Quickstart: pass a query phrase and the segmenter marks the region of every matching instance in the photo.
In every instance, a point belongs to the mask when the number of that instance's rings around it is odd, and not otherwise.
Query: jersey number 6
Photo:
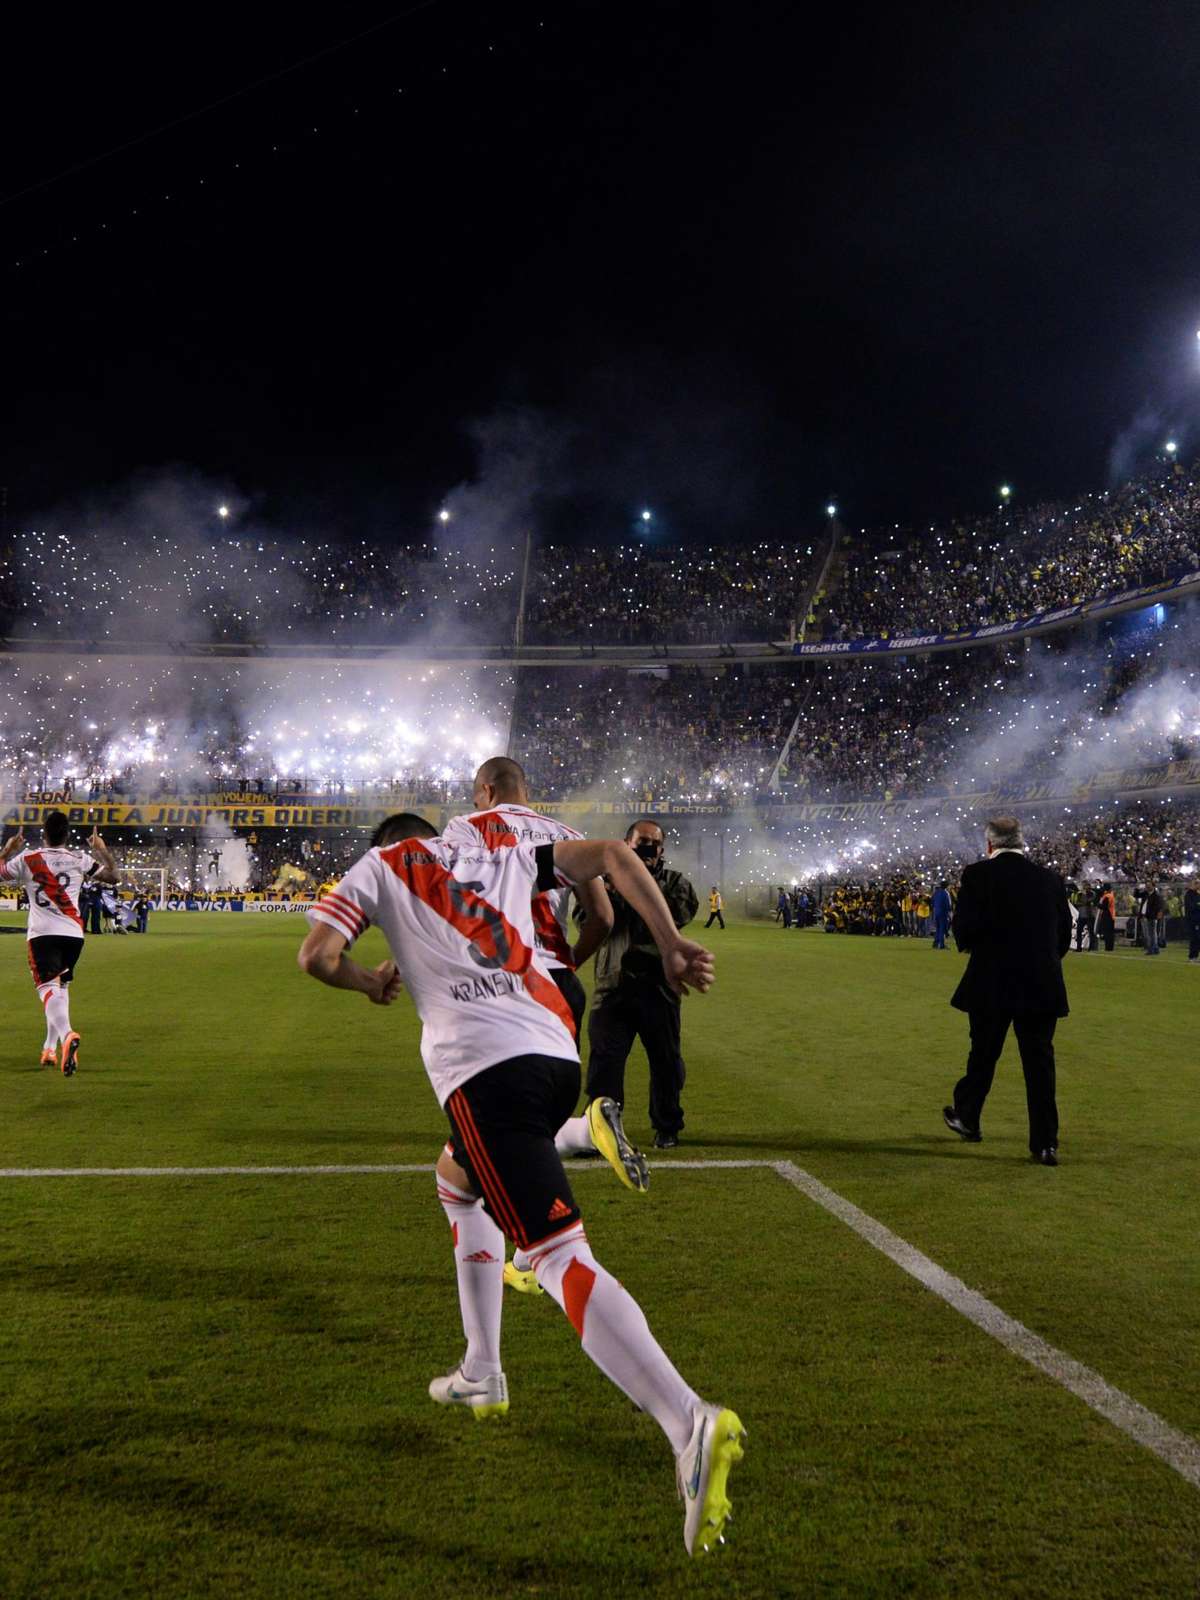
[[[478,895],[484,887],[483,883],[471,882],[461,884],[452,878],[447,886],[456,911],[465,918],[483,921],[490,932],[495,949],[495,955],[487,955],[473,939],[469,947],[471,959],[484,969],[497,969],[506,967],[510,959],[511,949],[502,917],[493,907],[483,900],[467,901],[466,890]]]

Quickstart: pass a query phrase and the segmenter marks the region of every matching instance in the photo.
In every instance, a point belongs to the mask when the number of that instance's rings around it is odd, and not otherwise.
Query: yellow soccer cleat
[[[536,1296],[544,1294],[533,1270],[521,1271],[512,1260],[506,1260],[503,1271],[503,1283],[520,1293]]]
[[[649,1170],[645,1156],[631,1144],[624,1131],[620,1106],[612,1098],[602,1097],[589,1102],[585,1113],[592,1141],[596,1149],[608,1162],[624,1185],[635,1192],[646,1192],[649,1184]]]
[[[685,1505],[684,1543],[688,1554],[707,1553],[717,1544],[724,1542],[723,1529],[731,1518],[732,1508],[726,1492],[728,1476],[732,1466],[743,1458],[746,1431],[734,1411],[703,1403],[696,1409],[692,1438],[676,1462],[678,1488]]]

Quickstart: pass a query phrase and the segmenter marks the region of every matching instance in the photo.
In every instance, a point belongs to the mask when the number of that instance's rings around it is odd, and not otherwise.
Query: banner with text
[[[148,801],[108,799],[81,804],[46,799],[43,792],[38,799],[3,803],[0,822],[4,827],[38,826],[50,810],[64,810],[72,827],[88,829],[135,828],[206,829],[223,827],[248,830],[290,828],[371,831],[393,811],[393,807],[322,804],[274,804],[231,805],[169,797]],[[725,816],[730,808],[725,805],[660,801],[642,803],[575,800],[535,802],[535,807],[544,814],[558,816],[609,816],[627,818],[642,816]],[[449,815],[461,814],[470,808],[423,805],[419,809],[439,829]]]

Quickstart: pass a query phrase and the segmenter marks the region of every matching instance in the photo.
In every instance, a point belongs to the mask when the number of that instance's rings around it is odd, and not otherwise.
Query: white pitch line
[[[1146,952],[1131,949],[1127,951],[1116,951],[1109,953],[1104,953],[1105,960],[1127,960],[1145,963],[1149,958]],[[1168,959],[1166,965],[1174,969],[1178,968],[1185,964],[1189,964],[1186,958],[1172,960]],[[1067,969],[1068,975],[1072,969],[1069,965]],[[1165,953],[1164,946],[1161,953]]]
[[[1200,1445],[1092,1370],[1044,1340],[870,1216],[792,1162],[763,1159],[712,1160],[683,1158],[654,1162],[652,1170],[770,1170],[821,1206],[984,1332],[1070,1392],[1136,1442],[1152,1452],[1195,1487],[1200,1488]],[[432,1163],[412,1164],[86,1168],[0,1168],[0,1178],[279,1176],[332,1176],[370,1174],[416,1175],[432,1173]],[[604,1162],[583,1160],[564,1163],[574,1171],[605,1172]]]
[[[433,1163],[403,1165],[385,1164],[357,1165],[280,1165],[276,1166],[130,1167],[18,1168],[0,1169],[0,1178],[52,1178],[97,1177],[108,1178],[141,1177],[276,1176],[313,1176],[367,1174],[415,1174],[433,1172]]]
[[[271,1176],[329,1176],[375,1174],[413,1175],[434,1172],[434,1163],[415,1164],[359,1164],[224,1166],[13,1168],[0,1169],[0,1178],[148,1177]],[[751,1160],[674,1160],[653,1163],[653,1170],[690,1169],[775,1169],[777,1164],[767,1159]],[[563,1165],[575,1172],[608,1171],[606,1164],[595,1159],[567,1160]]]
[[[1138,1443],[1153,1453],[1194,1486],[1200,1488],[1200,1444],[1106,1381],[1100,1374],[1058,1350],[847,1200],[789,1161],[774,1163],[774,1171],[841,1221],[980,1329],[1072,1393]]]

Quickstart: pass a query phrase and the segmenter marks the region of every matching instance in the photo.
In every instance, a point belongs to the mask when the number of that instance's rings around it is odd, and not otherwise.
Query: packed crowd
[[[415,641],[509,644],[514,638],[520,590],[521,551],[459,548],[448,528],[442,546],[232,537],[182,540],[165,532],[92,539],[37,532],[18,534],[0,555],[0,634],[29,639],[55,638],[83,642],[154,640],[183,644],[402,644]],[[567,644],[748,641],[787,638],[828,547],[780,542],[690,550],[631,545],[599,550],[548,546],[537,552],[530,574],[523,622],[526,642]]]
[[[524,672],[520,677],[514,723],[514,747],[538,793],[551,800],[592,792],[603,798],[667,799],[731,802],[751,798],[765,786],[797,709],[798,674],[790,664],[781,666],[676,667],[639,671],[611,668],[578,672]]]
[[[982,855],[982,817],[977,807],[951,802],[919,812],[848,822],[833,818],[772,830],[770,862],[780,877],[791,866],[792,894],[801,889],[824,900],[836,885],[860,889],[869,884],[892,891],[903,884],[930,894],[939,881],[956,882],[964,864]],[[1189,883],[1200,880],[1200,797],[1153,797],[1135,801],[1097,800],[1086,805],[1056,803],[1022,810],[1021,818],[1029,855],[1075,884],[1094,886],[1105,881],[1127,885],[1158,883],[1177,899]]]
[[[823,802],[989,790],[1012,791],[1034,780],[1055,780],[1064,791],[1083,785],[1098,771],[1191,759],[1200,753],[1200,672],[1194,667],[1200,612],[1193,602],[1145,625],[1124,619],[1094,627],[1085,641],[1076,629],[1030,644],[1021,641],[941,654],[871,658],[847,672],[844,663],[820,664],[804,701],[804,716],[785,759],[781,797]]]
[[[1040,504],[1022,511],[1005,507],[986,519],[913,533],[865,537],[841,555],[840,568],[818,621],[823,636],[839,639],[957,631],[1013,620],[1076,603],[1107,592],[1165,580],[1200,567],[1200,480],[1176,466],[1156,479],[1133,482],[1117,490],[1090,495],[1074,505]]]
[[[996,647],[924,657],[899,657],[867,660],[848,672],[843,663],[816,665],[804,699],[804,714],[781,769],[780,799],[822,802],[869,798],[900,798],[929,791],[942,782],[954,749],[966,746],[987,719],[996,700],[1026,671],[1023,651]]]
[[[939,938],[933,911],[937,889],[944,886],[951,915],[957,888],[955,880],[942,880],[933,885],[901,875],[884,881],[824,883],[781,891],[781,902],[787,900],[787,914],[778,909],[775,919],[790,927],[818,926],[828,933],[894,938]],[[1130,942],[1141,942],[1147,911],[1152,907],[1160,924],[1155,943],[1166,943],[1166,918],[1185,916],[1186,882],[1159,884],[1153,877],[1136,880],[1065,884],[1074,912],[1074,948],[1099,949],[1095,926],[1102,892],[1111,892],[1117,934]]]
[[[888,937],[924,937],[931,932],[933,897],[937,887],[900,875],[883,882],[835,884],[825,895],[818,910],[818,921],[825,931]]]
[[[1183,606],[1177,620],[1150,634],[1108,624],[1085,650],[1073,632],[1030,647],[1018,642],[941,654],[820,663],[809,661],[625,667],[415,672],[376,687],[339,687],[300,668],[251,689],[242,667],[218,693],[211,672],[95,685],[82,673],[58,682],[42,670],[0,671],[0,781],[9,792],[55,790],[81,801],[135,792],[151,797],[225,791],[282,801],[308,794],[340,806],[391,794],[444,804],[461,796],[478,760],[509,743],[541,796],[740,805],[891,800],[986,791],[1014,797],[1032,781],[1054,781],[1056,794],[1074,793],[1100,771],[1186,760],[1200,755],[1200,672],[1193,666],[1200,608]]]
[[[666,640],[698,642],[786,640],[819,572],[828,548],[818,543],[763,543],[748,547],[718,546],[696,551],[664,550],[638,545],[604,549],[547,548],[540,552],[531,579],[525,617],[525,636],[531,643],[642,644]]]
[[[166,502],[161,516],[142,514],[135,525],[16,533],[0,553],[0,633],[19,638],[229,644],[327,643],[333,646],[454,640],[508,645],[516,634],[524,552],[518,548],[478,548],[450,520],[435,543],[260,537],[232,522],[182,533]],[[838,552],[817,621],[825,637],[888,636],[901,632],[953,631],[1001,622],[1200,567],[1200,481],[1177,464],[1156,475],[1072,503],[1003,508],[990,517],[912,533],[863,534]],[[667,548],[652,541],[608,547],[545,545],[534,552],[525,598],[522,635],[527,643],[589,645],[786,640],[830,552],[825,529],[809,540]]]
[[[87,643],[145,641],[224,644],[327,643],[331,646],[401,643],[412,638],[507,642],[512,636],[519,584],[512,556],[492,550],[481,553],[404,544],[221,537],[182,540],[169,532],[85,539],[31,532],[17,536],[0,556],[0,632],[23,639],[57,638]]]
[[[1174,881],[1182,883],[1200,872],[1200,800],[1159,799],[1130,802],[1114,806],[1094,804],[1066,812],[1060,807],[1032,813],[1025,822],[1032,858],[1051,866],[1073,881],[1094,883],[1108,878],[1137,883]]]

